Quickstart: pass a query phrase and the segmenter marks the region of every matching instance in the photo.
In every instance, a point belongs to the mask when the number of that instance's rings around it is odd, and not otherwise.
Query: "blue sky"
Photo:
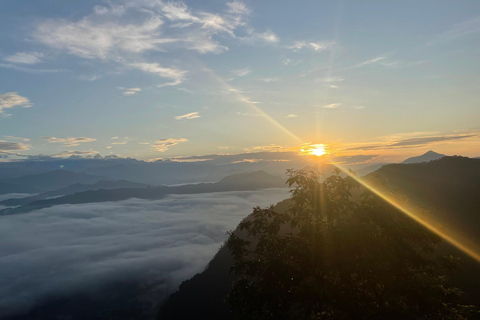
[[[96,153],[145,159],[272,150],[300,151],[312,144],[324,144],[329,152],[336,155],[377,154],[376,161],[395,160],[431,149],[448,154],[480,155],[479,123],[480,113],[480,1],[264,1],[91,1],[55,0],[33,1],[1,0],[0,8],[0,157],[11,160],[39,154],[64,157],[74,154],[88,156]]]

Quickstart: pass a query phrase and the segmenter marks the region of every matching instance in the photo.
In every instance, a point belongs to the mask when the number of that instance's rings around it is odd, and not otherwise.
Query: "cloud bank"
[[[0,316],[26,311],[47,296],[54,294],[67,296],[86,289],[90,290],[116,282],[128,279],[139,282],[161,280],[172,290],[185,280],[203,269],[226,238],[225,231],[232,229],[257,205],[266,206],[287,198],[287,189],[271,189],[262,191],[214,193],[197,195],[173,195],[159,201],[149,201],[134,199],[118,202],[78,205],[64,205],[18,215],[0,217],[0,232],[2,239],[0,246]]]

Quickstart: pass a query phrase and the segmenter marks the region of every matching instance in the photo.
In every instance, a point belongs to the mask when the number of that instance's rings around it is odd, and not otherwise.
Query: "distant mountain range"
[[[137,160],[131,158],[99,157],[86,159],[73,156],[68,159],[48,158],[35,158],[12,162],[0,162],[0,183],[13,178],[18,178],[28,175],[36,175],[51,172],[59,169],[79,173],[83,173],[97,177],[104,177],[96,181],[105,180],[126,180],[151,185],[168,185],[198,182],[215,182],[230,174],[258,171],[262,170],[272,175],[283,176],[287,168],[301,168],[308,163],[308,159],[293,152],[276,153],[266,152],[231,155],[210,155],[189,157],[185,162],[166,160],[161,160],[150,162]],[[40,188],[40,191],[48,191],[61,188],[57,186],[46,190]],[[97,181],[89,182],[78,181],[78,183],[94,183]]]
[[[478,231],[480,227],[480,159],[473,158],[457,157],[442,157],[437,160],[413,164],[389,164],[370,174],[366,179],[388,182],[388,186],[406,195],[418,206],[429,210],[433,216],[439,217],[465,231],[467,235],[475,235],[480,242]],[[229,319],[235,320],[240,318],[223,302],[230,289],[235,276],[229,272],[233,261],[227,248],[222,247],[204,271],[183,282],[178,291],[171,295],[161,308],[157,320],[179,320],[196,318],[216,320]],[[459,266],[459,271],[452,279],[452,284],[459,287],[465,291],[471,299],[468,303],[479,305],[480,289],[480,280],[471,275],[480,274],[480,266],[477,262],[455,249],[445,244],[444,249],[447,254],[454,254],[462,257],[463,261]],[[284,212],[288,206],[288,201],[284,201],[276,205],[275,210],[279,212]],[[433,156],[431,152],[427,157]]]
[[[79,183],[84,184],[92,184],[102,180],[110,180],[107,178],[98,176],[94,176],[81,172],[75,172],[64,170],[55,170],[49,172],[24,176],[16,178],[10,178],[2,180],[0,185],[5,184],[13,186],[19,190],[25,190],[20,192],[29,193],[26,190],[42,191],[51,191],[70,186],[70,185]],[[12,193],[11,189],[5,188],[4,193]]]
[[[21,198],[14,198],[0,201],[0,205],[9,207],[16,206],[25,205],[35,201],[67,195],[91,190],[108,189],[131,188],[144,188],[149,187],[149,185],[133,182],[125,180],[119,180],[117,181],[100,181],[93,184],[88,184],[76,183],[67,187],[52,191],[46,192],[41,193],[37,195]]]
[[[215,183],[207,183],[191,184],[176,186],[164,186],[140,188],[136,187],[111,189],[90,190],[50,199],[38,200],[17,207],[0,210],[0,215],[6,215],[22,213],[26,213],[35,210],[62,204],[76,204],[124,200],[132,198],[145,199],[150,200],[161,199],[168,194],[191,194],[216,192],[256,190],[270,188],[279,188],[286,187],[284,179],[268,174],[262,170],[257,172],[237,174],[226,177]],[[12,199],[7,203],[18,203],[19,199]]]

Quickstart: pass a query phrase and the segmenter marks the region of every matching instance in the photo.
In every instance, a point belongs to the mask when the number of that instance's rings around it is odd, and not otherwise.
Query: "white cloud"
[[[331,48],[333,44],[329,43],[312,42],[300,41],[295,41],[292,46],[287,46],[287,48],[294,51],[298,51],[304,49],[311,49],[317,52],[323,51]]]
[[[200,117],[199,112],[193,112],[191,113],[185,114],[183,115],[173,117],[178,120],[185,120],[198,118]]]
[[[38,25],[34,38],[40,42],[54,48],[67,51],[68,53],[87,58],[109,59],[118,61],[123,59],[125,55],[150,51],[167,50],[167,48],[183,47],[204,53],[209,52],[221,52],[227,48],[212,40],[212,36],[219,33],[225,33],[235,38],[234,32],[236,28],[245,24],[244,17],[249,11],[242,2],[229,2],[227,14],[214,13],[201,11],[194,14],[183,2],[141,1],[127,3],[123,7],[117,6],[104,7],[96,6],[93,14],[85,17],[75,22],[64,20],[49,20]],[[134,14],[139,18],[144,17],[142,23],[132,24],[128,18]],[[164,36],[165,28],[170,28],[171,37]],[[267,40],[273,38],[265,34]]]
[[[29,150],[30,148],[30,146],[23,143],[14,142],[10,142],[2,140],[0,140],[0,152],[17,151]]]
[[[262,81],[268,83],[279,81],[279,78],[273,77],[275,78],[265,78],[259,79]]]
[[[162,152],[166,151],[171,147],[176,145],[179,143],[183,142],[187,142],[188,140],[184,138],[168,138],[166,139],[160,139],[158,140],[154,143],[152,145],[155,150]]]
[[[344,78],[338,77],[327,77],[323,78],[319,78],[315,80],[327,83],[341,82],[345,80]]]
[[[340,106],[342,104],[340,103],[331,103],[333,104],[328,104],[321,107],[328,109],[334,109]]]
[[[31,103],[28,98],[18,95],[17,92],[9,92],[4,94],[0,94],[0,114],[3,114],[5,109],[7,109],[15,107],[31,107]]]
[[[176,68],[171,68],[163,67],[157,63],[152,63],[142,62],[140,63],[130,63],[129,66],[136,69],[149,73],[156,74],[164,78],[174,80],[167,83],[157,85],[157,87],[174,86],[182,83],[185,77],[186,71]]]
[[[270,31],[265,31],[267,32],[259,33],[257,34],[260,39],[262,39],[266,42],[274,43],[279,42],[279,37],[274,33]]]
[[[56,138],[57,137],[43,137],[41,138],[47,140],[51,143],[60,143],[64,145],[65,146],[77,146],[81,143],[84,143],[96,141],[98,139],[93,138],[79,137]]]
[[[287,118],[296,118],[299,116],[295,114],[289,114],[288,113]]]
[[[19,140],[25,142],[31,141],[29,140],[31,139],[21,137],[11,136],[2,136],[6,138],[6,139],[15,140]]]
[[[131,88],[119,87],[117,88],[123,91],[122,95],[127,96],[134,95],[143,90],[140,88]]]
[[[251,29],[249,35],[244,37],[240,37],[240,39],[246,42],[251,44],[260,42],[273,44],[274,43],[278,43],[280,40],[278,36],[273,32],[269,30],[266,31],[262,33],[258,33],[253,31]]]
[[[22,64],[34,64],[42,62],[41,58],[43,57],[43,54],[38,52],[33,52],[29,53],[23,52],[19,52],[14,54],[3,59],[4,60],[11,63]]]
[[[60,153],[52,155],[49,157],[57,158],[61,158],[73,156],[91,155],[98,154],[98,152],[96,151],[65,151]]]
[[[111,59],[116,60],[124,54],[133,53],[138,53],[149,50],[158,50],[162,44],[174,42],[177,39],[163,38],[159,38],[159,29],[163,22],[160,18],[154,17],[138,25],[117,23],[103,19],[96,19],[90,15],[76,22],[71,22],[64,20],[51,20],[41,23],[37,28],[34,37],[37,41],[54,48],[85,58]]]
[[[0,317],[25,312],[51,295],[66,297],[73,296],[85,290],[98,294],[101,289],[117,282],[134,282],[139,283],[158,281],[164,284],[158,288],[163,295],[159,300],[178,287],[182,281],[201,271],[226,239],[225,232],[232,229],[258,205],[264,207],[288,197],[288,190],[284,188],[257,191],[210,193],[198,195],[172,195],[160,200],[151,201],[135,199],[117,202],[75,205],[63,205],[23,214],[2,217],[0,251]]]
[[[235,14],[242,14],[247,15],[251,13],[251,10],[247,8],[245,4],[243,2],[237,1],[232,1],[234,2],[227,3],[228,9],[229,7],[228,11]]]

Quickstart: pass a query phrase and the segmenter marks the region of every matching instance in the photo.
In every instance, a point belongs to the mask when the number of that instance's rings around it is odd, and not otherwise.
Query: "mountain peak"
[[[432,150],[431,150],[427,151],[427,152],[423,154],[423,156],[428,155],[439,155],[446,156],[441,154],[440,154]]]
[[[440,154],[431,150],[430,150],[425,153],[419,156],[413,157],[411,157],[407,159],[402,162],[404,164],[418,163],[427,162],[434,160],[436,160],[444,157],[445,156],[444,154]]]

